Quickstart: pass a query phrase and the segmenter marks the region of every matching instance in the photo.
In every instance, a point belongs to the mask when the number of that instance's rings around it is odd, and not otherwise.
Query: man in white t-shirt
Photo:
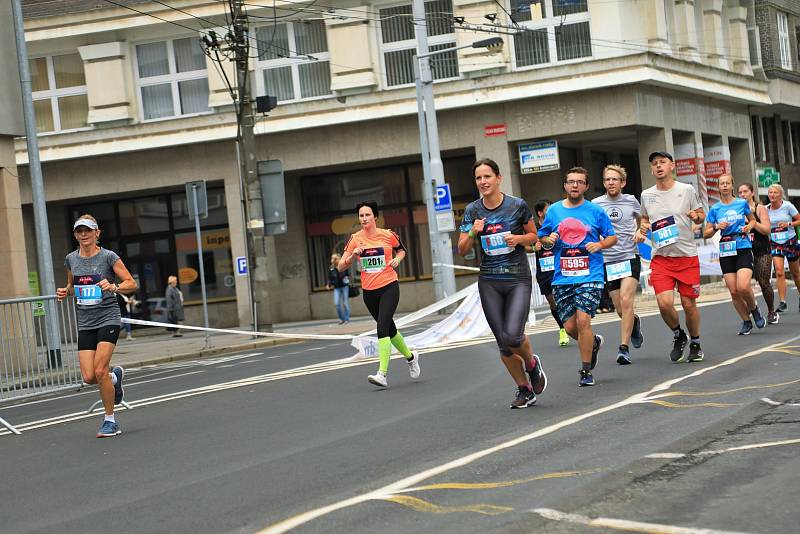
[[[688,361],[693,362],[703,361],[704,355],[700,343],[700,317],[696,302],[700,292],[700,273],[699,262],[692,224],[702,224],[705,214],[696,191],[692,186],[676,181],[674,177],[674,158],[669,152],[658,151],[648,155],[652,171],[657,183],[641,193],[641,224],[635,235],[635,242],[640,243],[646,239],[647,232],[651,231],[653,254],[651,265],[650,283],[654,289],[662,319],[674,333],[673,348],[670,354],[671,360],[676,363]],[[673,291],[677,285],[686,319],[686,325],[691,340],[688,358],[683,354],[689,338],[680,325],[679,315],[675,309]]]

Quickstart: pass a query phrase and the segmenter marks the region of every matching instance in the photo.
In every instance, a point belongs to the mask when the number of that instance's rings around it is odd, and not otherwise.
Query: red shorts
[[[700,270],[698,257],[667,257],[658,255],[653,257],[650,266],[652,272],[649,278],[650,284],[658,294],[668,291],[672,291],[677,283],[679,293],[683,296],[694,299],[700,296]]]

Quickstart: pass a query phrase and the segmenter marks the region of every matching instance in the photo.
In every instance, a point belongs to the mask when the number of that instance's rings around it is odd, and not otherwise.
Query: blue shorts
[[[566,323],[579,310],[594,317],[600,302],[604,283],[600,282],[590,282],[581,284],[553,285],[553,294],[556,305],[556,310],[562,323]]]

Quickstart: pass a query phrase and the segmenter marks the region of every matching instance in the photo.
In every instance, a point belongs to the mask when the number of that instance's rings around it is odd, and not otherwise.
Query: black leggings
[[[399,285],[397,280],[385,286],[374,290],[363,290],[363,300],[370,313],[377,322],[377,336],[379,339],[387,337],[392,338],[397,334],[397,329],[393,320],[393,316],[399,303]]]
[[[532,288],[532,279],[502,280],[486,279],[479,277],[478,286],[481,302],[485,317],[496,340],[500,351],[503,356],[511,356],[512,352],[509,347],[519,347],[524,342],[525,336],[524,328],[528,318]]]

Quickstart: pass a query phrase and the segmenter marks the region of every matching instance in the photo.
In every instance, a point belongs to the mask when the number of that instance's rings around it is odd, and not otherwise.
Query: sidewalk
[[[294,338],[278,338],[258,337],[242,334],[213,333],[209,335],[210,348],[205,348],[205,332],[182,330],[183,337],[173,338],[170,333],[155,327],[145,327],[145,329],[164,332],[156,334],[151,332],[137,337],[137,329],[133,333],[135,340],[129,341],[121,337],[114,352],[113,364],[132,368],[162,363],[193,359],[233,352],[252,350],[281,344],[298,343],[306,340]],[[349,324],[338,325],[336,319],[277,324],[274,329],[275,333],[322,334],[347,334],[354,335],[375,329],[375,323],[371,316],[354,317]],[[728,293],[721,283],[711,283],[703,286],[702,294],[698,302],[706,302],[727,299]],[[550,316],[548,308],[537,309],[537,317],[545,323],[526,329],[530,333],[552,329],[555,323],[546,319]],[[639,294],[637,298],[637,309],[642,312],[657,311],[654,296]],[[434,314],[414,324],[431,324],[441,320],[443,316]],[[603,318],[614,320],[616,313],[598,315],[598,319]],[[676,298],[676,305],[681,301]]]

